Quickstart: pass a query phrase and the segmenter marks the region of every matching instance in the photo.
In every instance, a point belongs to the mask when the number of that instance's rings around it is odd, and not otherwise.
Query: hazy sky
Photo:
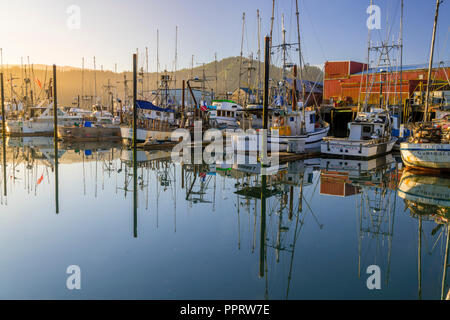
[[[138,48],[142,54],[148,46],[150,53],[150,71],[156,71],[156,29],[160,31],[160,67],[173,71],[175,51],[175,27],[178,26],[178,69],[191,66],[191,56],[195,55],[195,64],[213,61],[215,51],[219,59],[240,54],[242,12],[246,13],[244,56],[257,53],[257,27],[256,10],[260,9],[262,21],[262,37],[269,32],[272,0],[73,0],[0,0],[0,46],[3,50],[3,64],[20,64],[20,58],[29,56],[32,63],[81,66],[81,57],[86,57],[86,67],[93,67],[93,55],[97,57],[97,68],[103,65],[105,69],[113,70],[116,62],[119,71],[131,68],[131,54]],[[366,10],[370,0],[299,0],[303,51],[306,61],[314,66],[322,64],[327,60],[349,60],[366,61],[367,43]],[[404,64],[426,63],[428,59],[435,7],[435,0],[405,0],[404,21]],[[372,33],[372,39],[378,40],[386,36],[386,20],[392,27],[391,37],[398,38],[400,10],[400,0],[373,0],[381,9],[381,30]],[[276,0],[274,43],[280,42],[281,14],[284,13],[288,39],[296,41],[295,0]],[[440,7],[438,35],[436,43],[436,60],[450,60],[450,45],[446,40],[449,36],[450,2],[446,1]],[[67,25],[70,16],[66,11],[72,5],[78,6],[81,11],[80,29],[70,30]]]

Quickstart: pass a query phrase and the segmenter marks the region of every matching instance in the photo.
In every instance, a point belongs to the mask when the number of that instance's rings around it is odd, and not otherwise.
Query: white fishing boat
[[[166,141],[171,140],[172,133],[176,128],[175,123],[174,110],[167,108],[160,108],[147,101],[138,100],[137,103],[138,110],[137,128],[136,132],[137,142],[154,141]],[[133,133],[132,118],[131,114],[128,114],[126,119],[129,124],[120,126],[121,135],[122,139],[130,141],[133,139]]]
[[[215,124],[219,127],[231,128],[235,128],[239,127],[239,123],[237,119],[240,117],[243,111],[243,108],[232,100],[212,100],[212,106],[208,107],[209,115],[210,122]]]
[[[308,110],[303,113],[302,111],[292,111],[285,113],[282,111],[274,112],[272,119],[272,126],[267,138],[267,147],[269,151],[290,151],[298,153],[302,152],[306,149],[314,149],[319,148],[322,139],[328,135],[329,128],[329,124],[319,119],[316,119],[316,111],[312,110]],[[248,130],[245,132],[241,130],[231,134],[233,148],[237,152],[257,152],[262,150],[261,137],[256,130]]]
[[[430,104],[430,88],[433,60],[434,46],[439,8],[440,1],[437,1],[436,8],[435,22],[434,24],[428,71],[427,89],[426,91],[423,121],[413,129],[413,134],[409,141],[401,144],[400,149],[402,158],[406,166],[422,170],[443,171],[450,171],[450,124],[447,115],[437,114],[441,118],[431,122],[427,122],[429,116]]]
[[[401,143],[400,148],[401,156],[406,166],[418,169],[437,171],[450,171],[450,123],[447,121],[435,121],[434,123],[428,124],[423,124],[416,128],[413,135],[408,142]]]
[[[327,137],[322,140],[321,147],[321,152],[325,154],[337,155],[347,157],[369,158],[379,156],[391,152],[397,138],[391,136],[391,121],[389,113],[382,109],[377,109],[373,108],[370,112],[359,112],[355,120],[349,124],[350,133],[348,138]]]
[[[51,103],[46,106],[41,105],[32,108],[31,112],[34,116],[29,119],[9,120],[6,123],[6,131],[9,136],[32,136],[49,135],[53,134],[54,126],[53,103]],[[71,126],[82,123],[83,119],[81,115],[71,115],[58,108],[57,112],[58,120],[58,126]]]

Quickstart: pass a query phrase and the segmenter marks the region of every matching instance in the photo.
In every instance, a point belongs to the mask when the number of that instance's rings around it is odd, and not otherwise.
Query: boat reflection
[[[368,160],[357,160],[337,158],[321,158],[321,194],[326,195],[344,197],[355,196],[358,231],[358,277],[361,277],[362,264],[367,265],[377,264],[386,271],[386,286],[389,286],[391,263],[392,243],[394,232],[395,211],[397,198],[395,191],[398,183],[399,165],[391,154]],[[362,261],[362,251],[366,252],[365,256],[368,261]],[[385,248],[387,252],[385,258],[382,253]]]
[[[446,243],[440,247],[445,251],[439,253],[443,255],[441,289],[440,298],[450,300],[450,291],[447,284],[447,276],[449,248],[449,240],[450,226],[449,222],[450,216],[450,178],[447,176],[436,176],[408,169],[403,172],[398,188],[398,194],[400,198],[404,199],[405,206],[405,210],[408,209],[411,215],[418,220],[418,297],[422,300],[422,275],[423,271],[422,268],[423,250],[422,239],[427,240],[427,235],[424,231],[424,222],[435,223],[434,227],[429,235],[433,241],[433,248],[427,252],[432,254],[440,240]]]

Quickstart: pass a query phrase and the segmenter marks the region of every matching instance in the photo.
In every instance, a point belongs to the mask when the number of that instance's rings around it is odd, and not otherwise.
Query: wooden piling
[[[137,229],[137,54],[133,54],[133,232],[134,238],[138,238]]]
[[[0,75],[0,81],[1,101],[2,123],[2,139],[3,151],[2,149],[3,157],[3,170],[4,190],[4,194],[6,197],[7,193],[7,188],[6,167],[6,115],[5,111],[4,94],[4,77],[2,72]]]
[[[58,116],[57,109],[58,111],[57,90],[57,85],[56,66],[54,63],[53,68],[53,105],[54,127],[54,151],[55,155],[54,159],[55,163],[55,206],[56,214],[59,214],[59,179],[58,164],[59,166],[58,159]]]

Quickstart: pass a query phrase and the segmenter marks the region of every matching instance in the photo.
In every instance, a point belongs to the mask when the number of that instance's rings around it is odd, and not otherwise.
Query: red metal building
[[[355,105],[360,102],[364,102],[367,96],[367,104],[378,104],[381,96],[384,102],[387,98],[391,104],[397,104],[401,96],[402,104],[408,99],[413,98],[414,92],[426,91],[428,69],[427,65],[417,65],[403,66],[401,73],[399,68],[372,68],[367,71],[367,64],[351,61],[334,61],[325,63],[325,69],[323,95],[324,103],[336,102],[340,105]],[[433,86],[437,90],[449,89],[448,80],[450,76],[450,67],[436,67],[432,71]]]

